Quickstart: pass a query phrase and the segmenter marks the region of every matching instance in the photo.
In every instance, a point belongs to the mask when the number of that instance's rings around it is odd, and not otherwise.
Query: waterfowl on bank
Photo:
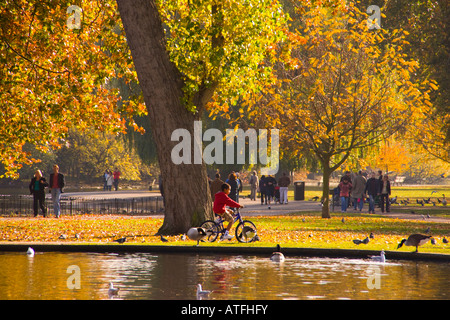
[[[283,254],[281,253],[281,249],[279,244],[277,244],[277,248],[275,252],[273,252],[270,258],[273,261],[277,262],[281,262],[285,260],[285,258]]]
[[[188,230],[187,235],[191,240],[197,241],[197,247],[199,244],[199,242],[212,233],[210,232],[209,232],[203,228],[197,227],[193,227]]]
[[[408,239],[402,239],[397,248],[398,249],[404,245],[407,246],[414,246],[416,247],[416,251],[414,252],[418,252],[418,246],[424,245],[425,243],[429,241],[432,237],[431,235],[413,234],[409,236]]]

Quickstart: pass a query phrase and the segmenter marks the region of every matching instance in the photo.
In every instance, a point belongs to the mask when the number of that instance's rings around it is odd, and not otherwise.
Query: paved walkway
[[[265,215],[269,216],[284,215],[297,212],[302,212],[321,211],[321,203],[318,201],[290,201],[287,205],[273,204],[269,210],[268,205],[261,205],[260,199],[253,201],[247,198],[241,198],[240,201],[245,207],[240,212],[245,216],[254,216]],[[97,199],[110,199],[119,198],[124,199],[129,198],[152,197],[161,196],[159,192],[152,192],[144,190],[121,190],[117,191],[105,191],[83,192],[68,192],[63,194],[64,196]],[[404,219],[421,220],[425,219],[429,221],[444,223],[450,223],[450,219],[441,217],[433,217],[430,211],[430,218],[423,217],[422,214],[398,213],[392,212],[385,215],[386,217]],[[339,215],[339,208],[334,213],[330,211],[332,215]],[[354,213],[353,209],[349,209],[348,214]]]

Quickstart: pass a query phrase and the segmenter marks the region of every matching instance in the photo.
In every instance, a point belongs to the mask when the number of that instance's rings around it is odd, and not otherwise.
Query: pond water
[[[272,262],[268,257],[252,256],[135,253],[131,254],[67,253],[52,252],[36,253],[32,258],[23,253],[8,253],[0,253],[0,299],[54,299],[58,300],[73,299],[110,299],[108,292],[109,281],[120,289],[119,295],[112,298],[129,300],[136,299],[177,299],[185,300],[196,299],[196,284],[201,283],[204,289],[213,290],[209,298],[213,300],[244,299],[266,299],[270,300],[293,299],[442,299],[446,300],[450,298],[450,264],[433,262],[389,261],[383,264],[366,259],[350,259],[295,257],[287,257],[283,263]]]

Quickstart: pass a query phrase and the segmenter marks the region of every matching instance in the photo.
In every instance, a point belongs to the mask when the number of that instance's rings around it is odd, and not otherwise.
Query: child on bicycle
[[[229,240],[233,238],[233,236],[229,234],[229,232],[234,222],[234,219],[232,215],[232,210],[226,208],[226,206],[237,208],[243,208],[243,206],[236,202],[231,199],[228,195],[231,189],[230,184],[224,183],[221,187],[222,191],[215,194],[213,209],[214,213],[220,216],[224,220],[228,222],[225,233],[223,236],[223,239]]]

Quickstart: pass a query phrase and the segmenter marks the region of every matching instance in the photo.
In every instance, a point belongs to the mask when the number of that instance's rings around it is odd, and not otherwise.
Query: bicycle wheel
[[[238,224],[235,231],[236,239],[240,242],[246,243],[251,242],[255,240],[257,235],[257,229],[254,223],[250,221],[246,220],[244,220]]]
[[[209,235],[202,239],[201,241],[203,242],[207,241],[208,242],[214,242],[217,238],[220,232],[220,226],[215,222],[211,220],[206,220],[208,221],[203,222],[200,227],[205,229]]]

